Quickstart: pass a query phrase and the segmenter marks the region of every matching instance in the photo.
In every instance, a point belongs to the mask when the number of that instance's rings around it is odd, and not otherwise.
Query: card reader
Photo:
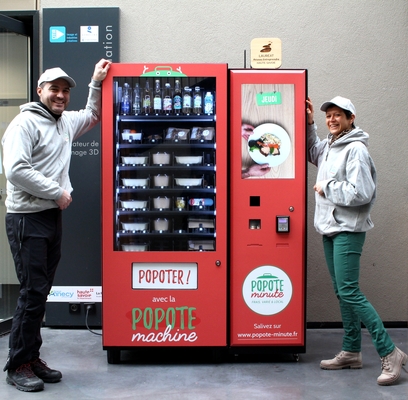
[[[290,230],[290,217],[288,216],[276,216],[276,232],[279,233],[288,233]]]

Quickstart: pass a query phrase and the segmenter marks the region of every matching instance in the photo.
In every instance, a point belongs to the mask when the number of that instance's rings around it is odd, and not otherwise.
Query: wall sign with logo
[[[280,68],[282,61],[282,44],[280,39],[276,38],[256,38],[251,41],[251,68],[268,68],[273,69]]]

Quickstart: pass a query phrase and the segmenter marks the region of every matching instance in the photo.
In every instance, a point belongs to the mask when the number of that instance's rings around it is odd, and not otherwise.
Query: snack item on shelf
[[[191,133],[191,140],[204,141],[210,141],[214,139],[215,130],[214,127],[193,127]]]
[[[176,184],[179,186],[189,187],[190,186],[198,186],[202,184],[202,178],[175,178]]]
[[[168,231],[169,227],[169,222],[167,219],[163,218],[159,218],[155,220],[154,221],[154,229],[157,231]]]
[[[148,183],[149,179],[147,178],[139,178],[135,179],[123,178],[122,180],[123,186],[130,187],[144,187],[148,186]]]
[[[161,165],[170,164],[170,154],[163,152],[165,153],[154,153],[152,157],[153,159],[153,163],[158,165],[163,164]]]
[[[175,156],[175,157],[177,164],[189,165],[192,164],[201,164],[202,162],[202,156]]]
[[[160,142],[162,140],[162,136],[158,134],[151,134],[153,135],[148,135],[146,138],[148,141],[153,143],[156,142]]]
[[[157,187],[168,187],[169,185],[169,176],[167,175],[163,175],[159,174],[154,176],[154,186]]]
[[[139,243],[141,244],[123,244],[122,246],[122,250],[125,251],[136,251],[134,252],[141,251],[147,251],[148,249],[148,244],[144,243]]]
[[[137,130],[124,129],[122,133],[122,139],[125,141],[141,141],[142,139],[142,133],[140,132],[135,131]]]
[[[207,206],[212,206],[214,203],[213,199],[209,198],[193,198],[189,199],[189,205],[192,206],[196,207]]]
[[[200,241],[194,240],[196,241],[189,241],[188,240],[189,250],[194,251],[213,250],[214,250],[214,241],[212,240],[204,240]]]
[[[148,157],[146,156],[141,156],[136,155],[132,156],[122,156],[121,159],[123,164],[136,165],[140,165],[147,164]]]
[[[189,135],[190,133],[190,129],[177,128],[173,127],[168,127],[165,139],[167,140],[178,141],[183,141],[188,140]]]
[[[191,229],[201,230],[206,229],[214,229],[214,219],[201,219],[189,218],[188,221],[188,228]]]
[[[122,222],[122,226],[123,230],[128,231],[143,231],[147,230],[148,226],[148,222],[144,221],[141,221],[137,222]]]
[[[147,201],[139,200],[127,200],[125,201],[121,201],[121,207],[127,209],[141,209],[146,208],[147,204]]]
[[[155,209],[169,209],[170,207],[170,198],[166,197],[160,197],[160,196],[153,199],[153,204]]]
[[[175,201],[175,204],[176,208],[180,209],[180,210],[184,209],[186,205],[185,200],[185,198],[183,197],[177,197]]]

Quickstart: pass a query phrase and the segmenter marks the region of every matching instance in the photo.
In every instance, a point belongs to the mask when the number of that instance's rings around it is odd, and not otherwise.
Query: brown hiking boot
[[[408,359],[408,355],[401,351],[399,348],[395,347],[393,351],[385,357],[381,357],[382,371],[381,375],[377,379],[377,383],[380,385],[390,385],[397,381],[400,376],[401,372],[401,368],[405,365]]]
[[[322,360],[320,364],[320,368],[328,370],[338,370],[347,368],[354,369],[361,369],[363,365],[362,362],[362,356],[361,352],[354,352],[342,351],[336,355],[333,359],[327,360]]]

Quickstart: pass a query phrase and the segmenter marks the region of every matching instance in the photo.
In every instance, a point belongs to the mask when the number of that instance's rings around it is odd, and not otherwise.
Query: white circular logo
[[[252,270],[247,276],[243,284],[242,291],[244,300],[248,307],[257,314],[266,315],[273,315],[283,311],[290,302],[293,290],[291,281],[286,273],[278,267],[266,265]]]

